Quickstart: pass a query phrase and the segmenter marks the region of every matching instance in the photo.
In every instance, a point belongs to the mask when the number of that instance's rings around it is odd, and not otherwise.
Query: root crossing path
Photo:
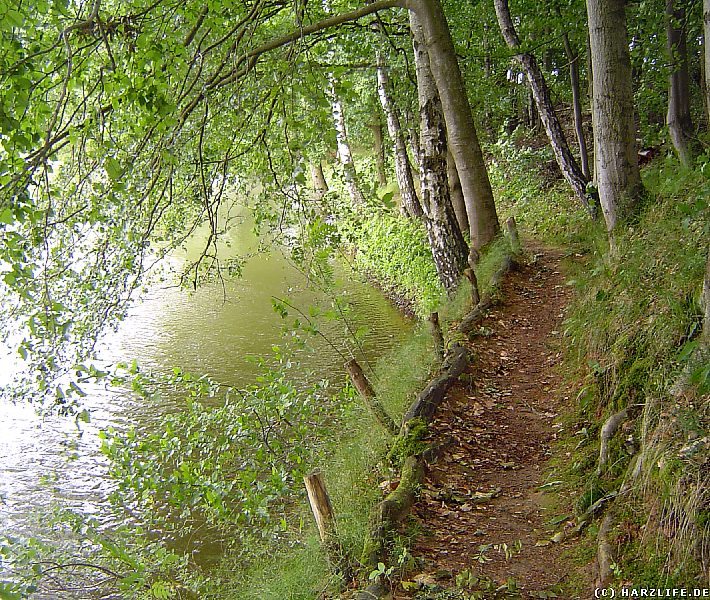
[[[490,312],[471,342],[473,360],[468,373],[452,388],[431,424],[431,442],[442,445],[436,461],[430,464],[421,497],[413,513],[421,532],[411,554],[423,560],[424,572],[413,579],[419,586],[416,598],[439,598],[433,590],[457,586],[481,592],[473,597],[498,598],[569,597],[556,591],[570,575],[562,560],[564,545],[549,541],[566,509],[556,504],[552,481],[548,481],[550,453],[561,427],[555,420],[570,403],[562,390],[558,366],[561,361],[560,337],[565,310],[571,294],[561,271],[561,252],[532,246],[529,263],[506,276],[502,290],[503,302]]]

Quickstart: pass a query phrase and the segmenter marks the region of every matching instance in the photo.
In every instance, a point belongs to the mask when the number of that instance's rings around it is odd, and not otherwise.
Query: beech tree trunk
[[[375,110],[373,120],[370,126],[373,134],[374,147],[376,162],[376,168],[378,183],[379,187],[385,187],[387,184],[387,180],[385,166],[385,152],[383,138],[382,123],[379,111]]]
[[[630,56],[626,29],[625,0],[587,0],[587,6],[593,74],[593,107],[595,170],[599,194],[607,229],[611,234],[619,222],[624,220],[636,211],[643,191],[638,164]]]
[[[589,159],[588,150],[583,128],[582,109],[581,93],[579,71],[579,55],[573,51],[567,32],[563,33],[563,42],[567,59],[569,63],[570,75],[570,82],[572,93],[573,107],[575,126],[575,130],[579,148],[581,168],[585,178],[588,182],[591,177],[589,166]]]
[[[425,213],[425,223],[434,261],[440,281],[450,294],[455,290],[467,260],[468,248],[459,227],[451,201],[448,184],[446,127],[442,110],[441,102],[432,74],[426,49],[422,42],[423,32],[417,15],[410,11],[410,25],[413,37],[420,115],[420,143],[421,147],[420,166],[420,180],[422,196],[422,203]]]
[[[473,224],[471,231],[471,242],[477,248],[484,246],[493,240],[500,230],[500,226],[491,187],[479,142],[466,92],[446,18],[439,0],[411,0],[405,4],[409,9],[415,12],[421,24],[431,69],[442,103],[450,149],[454,157],[465,198],[470,198],[474,207]]]
[[[694,150],[693,145],[694,129],[690,109],[690,96],[686,29],[685,18],[686,14],[685,7],[677,0],[666,0],[666,22],[667,48],[671,65],[671,72],[669,76],[669,97],[667,115],[666,119],[672,143],[682,164],[687,167],[691,166],[694,158]]]
[[[333,119],[336,131],[338,157],[343,169],[343,174],[347,191],[350,198],[352,207],[358,209],[364,206],[365,202],[364,196],[360,188],[354,163],[348,140],[344,113],[342,104],[337,94],[334,80],[331,75],[330,82],[331,106]]]
[[[454,159],[450,151],[447,151],[447,171],[450,194],[452,203],[461,233],[470,232],[470,224],[468,216],[469,209],[466,204]]]
[[[587,194],[587,179],[572,153],[570,149],[560,123],[556,115],[549,90],[545,81],[543,73],[533,55],[529,53],[517,53],[514,58],[520,65],[526,76],[541,120],[552,148],[558,165],[565,179],[573,190],[579,200],[591,215],[596,215],[595,206]],[[520,49],[520,42],[514,27],[510,14],[507,0],[493,0],[500,29],[504,39],[511,49],[516,50]]]
[[[411,218],[420,218],[423,213],[415,188],[404,135],[401,126],[399,116],[391,96],[389,80],[382,54],[379,50],[376,54],[377,69],[378,93],[383,110],[386,116],[388,132],[393,144],[393,151],[395,162],[395,173],[402,200],[402,207]]]

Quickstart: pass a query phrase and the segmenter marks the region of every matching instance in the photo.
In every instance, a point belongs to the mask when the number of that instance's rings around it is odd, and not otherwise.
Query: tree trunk
[[[439,0],[412,0],[406,4],[410,10],[415,11],[423,30],[425,45],[429,54],[430,68],[441,98],[450,148],[455,161],[465,198],[471,198],[475,208],[471,233],[471,242],[477,248],[484,246],[493,240],[500,230],[500,226],[491,187],[475,127],[469,103],[446,18]]]
[[[413,218],[420,218],[423,213],[415,188],[411,167],[407,151],[405,138],[402,130],[399,117],[391,95],[389,80],[382,53],[377,50],[376,55],[377,69],[378,93],[383,110],[386,116],[388,131],[393,144],[393,150],[395,162],[395,173],[402,200],[402,205],[407,214]]]
[[[705,86],[705,97],[706,113],[710,120],[710,0],[704,0],[703,4],[704,48]],[[708,125],[708,129],[710,129],[710,122]]]
[[[331,75],[330,82],[331,106],[333,119],[336,131],[336,136],[338,153],[338,157],[342,165],[345,184],[353,208],[358,209],[364,206],[365,202],[364,196],[360,188],[353,159],[348,140],[344,113],[342,104],[337,94],[334,78]]]
[[[356,389],[365,403],[372,416],[391,434],[396,435],[398,429],[394,422],[382,405],[377,397],[374,389],[367,378],[359,364],[354,358],[344,365]]]
[[[434,261],[440,281],[449,294],[455,290],[467,260],[468,248],[458,225],[449,192],[446,158],[447,151],[446,128],[442,111],[441,101],[431,72],[428,55],[422,42],[423,32],[417,15],[410,11],[410,25],[413,37],[420,115],[421,154],[420,159],[420,178],[422,197],[422,203],[425,213],[425,223]]]
[[[581,168],[585,178],[588,182],[591,176],[589,165],[589,158],[586,140],[583,129],[582,108],[579,69],[579,55],[573,51],[569,38],[566,32],[563,35],[563,42],[567,59],[569,63],[570,75],[570,82],[572,94],[575,129],[579,147]]]
[[[419,133],[416,124],[417,120],[409,107],[405,108],[405,121],[408,125],[407,130],[407,135],[412,154],[412,160],[416,169],[419,170],[419,161],[421,152],[419,138]]]
[[[383,188],[387,186],[387,181],[385,165],[385,152],[383,138],[382,123],[379,111],[375,109],[374,113],[373,120],[370,126],[373,134],[374,148],[376,163],[376,170],[379,187]]]
[[[316,200],[321,200],[328,191],[328,186],[323,171],[322,165],[320,161],[310,163],[310,171],[313,188],[315,192]]]
[[[595,171],[600,199],[607,229],[611,234],[619,222],[634,214],[638,207],[643,192],[638,165],[632,84],[632,74],[626,28],[625,0],[587,0],[587,4],[593,75],[593,107]]]
[[[447,171],[450,194],[457,221],[460,229],[462,233],[470,231],[470,224],[468,216],[468,208],[465,201],[454,159],[449,150],[447,153]]]
[[[514,56],[525,73],[542,122],[554,153],[557,163],[565,178],[579,200],[591,215],[596,215],[595,205],[590,200],[587,194],[587,179],[572,154],[558,118],[555,112],[550,93],[541,70],[534,56],[529,53],[519,53]],[[514,27],[510,14],[507,0],[494,0],[495,9],[502,35],[510,48],[517,51],[520,47],[520,42]]]
[[[688,168],[692,165],[694,157],[693,139],[694,131],[691,115],[686,27],[685,20],[686,13],[685,9],[678,0],[666,0],[666,20],[667,50],[670,58],[671,70],[669,77],[669,97],[667,115],[666,119],[672,143],[682,164]]]

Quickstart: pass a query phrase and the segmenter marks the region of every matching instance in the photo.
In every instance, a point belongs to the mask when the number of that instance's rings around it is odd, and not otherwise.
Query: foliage
[[[148,434],[131,429],[122,434],[112,429],[103,434],[102,452],[110,459],[111,472],[118,485],[112,502],[120,506],[136,506],[148,521],[149,528],[174,531],[174,535],[184,538],[199,527],[212,526],[251,538],[255,537],[271,538],[288,529],[286,508],[307,466],[325,443],[320,428],[327,421],[330,427],[337,427],[351,403],[346,391],[331,396],[327,380],[301,391],[287,380],[284,373],[268,372],[261,377],[258,385],[246,390],[227,389],[223,391],[213,382],[175,370],[172,384],[186,387],[188,393],[184,410],[165,418],[160,431]],[[248,556],[249,548],[245,546],[239,550]]]
[[[385,292],[413,303],[414,311],[420,316],[425,316],[431,313],[439,303],[443,291],[438,282],[425,231],[421,225],[403,217],[382,212],[365,219],[349,230],[349,238],[356,248],[355,265],[367,273],[384,288]]]
[[[133,600],[155,600],[190,597],[200,589],[203,579],[195,565],[190,563],[188,556],[173,552],[148,532],[132,524],[114,527],[109,535],[98,519],[62,509],[45,517],[54,530],[62,533],[61,542],[30,539],[4,538],[0,543],[3,572],[10,578],[0,584],[0,590],[10,599],[28,598],[37,593],[59,598],[69,597],[77,586],[95,589],[105,595],[120,593],[122,598]]]
[[[573,198],[562,182],[550,148],[530,146],[535,141],[528,138],[520,127],[512,135],[500,134],[497,142],[485,147],[490,156],[489,171],[491,182],[497,194],[500,216],[514,216],[523,235],[532,235],[547,239],[555,243],[574,244],[584,239],[592,226],[582,207]]]

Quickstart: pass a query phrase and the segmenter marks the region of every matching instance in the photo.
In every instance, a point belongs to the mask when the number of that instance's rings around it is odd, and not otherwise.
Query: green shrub
[[[422,317],[431,313],[439,303],[443,290],[439,284],[425,230],[421,224],[401,216],[385,212],[381,212],[349,226],[349,239],[356,249],[355,263],[358,269],[362,270],[375,280],[389,294],[403,298],[411,302],[417,315]]]

